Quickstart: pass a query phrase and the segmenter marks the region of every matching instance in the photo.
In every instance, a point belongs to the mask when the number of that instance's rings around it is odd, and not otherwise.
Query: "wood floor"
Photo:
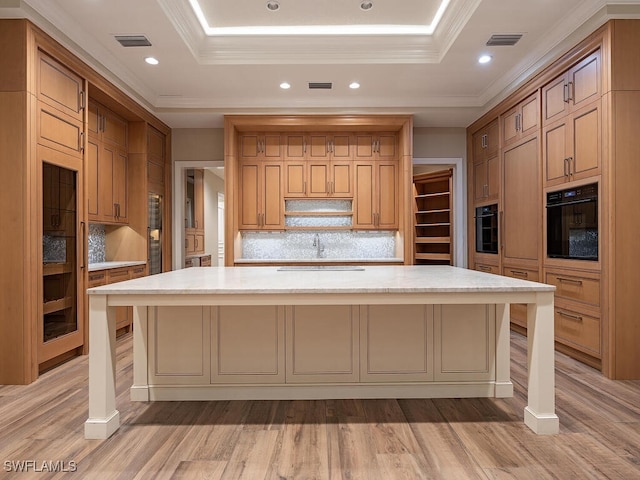
[[[131,336],[118,340],[117,387],[122,426],[109,440],[84,440],[82,426],[87,417],[87,357],[75,359],[48,373],[30,386],[0,386],[0,478],[157,479],[375,479],[385,480],[396,479],[631,479],[640,478],[640,381],[609,381],[592,369],[556,352],[557,411],[560,418],[560,435],[538,437],[522,424],[525,401],[525,338],[512,333],[512,377],[516,391],[512,399],[264,401],[180,402],[130,403],[128,389],[132,381]],[[24,461],[32,461],[25,473],[14,472]],[[55,469],[77,470],[73,472],[46,472]]]

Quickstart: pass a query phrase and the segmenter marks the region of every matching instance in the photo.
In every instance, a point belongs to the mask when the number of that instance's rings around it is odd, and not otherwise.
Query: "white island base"
[[[85,425],[85,438],[107,438],[120,426],[115,401],[115,333],[114,306],[134,305],[134,377],[130,395],[133,401],[182,400],[371,398],[423,398],[510,397],[514,391],[510,380],[509,303],[528,303],[529,347],[528,403],[523,420],[537,434],[557,434],[560,425],[555,414],[553,348],[553,290],[551,286],[450,267],[366,267],[365,271],[278,271],[274,267],[233,268],[221,267],[183,270],[90,289],[90,383],[89,418]]]

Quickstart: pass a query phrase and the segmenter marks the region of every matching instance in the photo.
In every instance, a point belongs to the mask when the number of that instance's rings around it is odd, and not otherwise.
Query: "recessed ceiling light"
[[[266,7],[269,11],[275,11],[279,10],[280,6],[278,2],[279,1],[271,0],[267,2]]]
[[[151,65],[158,65],[159,63],[159,61],[154,57],[146,57],[145,60],[145,62]]]
[[[283,89],[288,89],[292,86],[287,82],[283,82],[280,84],[280,88]]]
[[[483,55],[478,58],[478,62],[482,64],[484,64],[489,63],[492,59],[493,58],[489,55]]]
[[[364,11],[367,11],[373,8],[373,2],[369,1],[362,1],[360,5],[360,9]]]
[[[353,89],[357,89],[360,88],[360,84],[359,83],[354,81],[355,82],[350,83],[349,88]]]

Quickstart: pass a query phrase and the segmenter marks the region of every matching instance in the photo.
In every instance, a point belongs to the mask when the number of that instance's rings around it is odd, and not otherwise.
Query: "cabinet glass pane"
[[[76,199],[77,173],[71,170],[43,162],[43,201],[42,205],[43,229],[43,343],[78,330],[77,317],[77,294],[76,261],[77,237],[76,226],[77,222]]]

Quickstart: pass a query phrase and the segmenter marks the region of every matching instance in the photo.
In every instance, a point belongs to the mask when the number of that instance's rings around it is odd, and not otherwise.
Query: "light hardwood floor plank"
[[[129,393],[132,377],[131,336],[120,337],[116,348],[117,400],[122,426],[109,440],[84,440],[88,395],[88,357],[77,358],[43,375],[35,383],[25,386],[0,386],[0,478],[84,479],[251,479],[391,480],[400,479],[623,479],[640,478],[640,381],[610,381],[595,370],[556,352],[556,401],[561,433],[553,436],[537,436],[523,424],[523,410],[526,403],[526,338],[514,333],[511,337],[513,397],[504,399],[423,399],[280,401],[159,402],[130,402]],[[78,472],[15,472],[7,470],[25,461],[76,463]]]

